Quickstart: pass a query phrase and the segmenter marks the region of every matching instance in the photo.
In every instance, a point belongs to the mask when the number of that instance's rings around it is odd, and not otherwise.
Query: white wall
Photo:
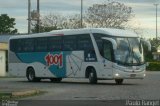
[[[6,76],[6,62],[5,51],[0,51],[0,76]]]

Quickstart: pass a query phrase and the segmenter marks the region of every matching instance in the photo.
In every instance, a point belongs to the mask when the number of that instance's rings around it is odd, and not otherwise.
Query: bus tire
[[[29,82],[31,82],[38,81],[35,76],[35,72],[33,68],[31,68],[31,67],[27,69],[27,75],[26,75]]]
[[[115,79],[115,81],[117,85],[121,85],[123,83],[123,79]]]
[[[56,82],[57,83],[61,82],[62,78],[50,78],[51,82]]]
[[[89,74],[89,80],[90,84],[96,84],[97,82],[97,77],[96,72],[94,68],[92,68]]]

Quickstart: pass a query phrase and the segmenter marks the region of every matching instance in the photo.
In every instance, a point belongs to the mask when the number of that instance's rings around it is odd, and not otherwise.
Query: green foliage
[[[6,14],[1,14],[0,17],[0,34],[13,34],[17,33],[17,29],[14,28],[14,26],[16,23],[15,22],[15,18],[11,18]]]
[[[160,62],[149,62],[149,66],[147,66],[147,70],[152,71],[160,71]]]
[[[143,45],[144,49],[144,53],[145,61],[149,62],[154,61],[153,58],[152,52],[153,54],[153,52],[157,52],[157,48],[160,44],[160,39],[157,39],[157,41],[154,37],[153,39],[149,39],[149,40],[151,44],[151,51],[148,51],[148,47],[144,44]]]
[[[150,42],[153,48],[154,48],[154,52],[155,52],[160,44],[160,38],[155,39],[157,38],[152,38],[154,39],[150,39]]]
[[[145,61],[150,62],[148,61],[153,61],[153,57],[152,53],[154,49],[152,47],[150,52],[149,50],[148,52],[148,47],[147,46],[143,44],[144,51],[144,55]]]

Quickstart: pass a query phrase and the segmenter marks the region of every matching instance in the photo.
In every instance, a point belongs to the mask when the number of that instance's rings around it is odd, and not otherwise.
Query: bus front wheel
[[[123,79],[115,79],[116,84],[121,85],[123,83]]]
[[[92,70],[89,74],[89,82],[92,84],[96,84],[97,82],[97,77],[96,73],[94,69],[92,69]]]
[[[32,68],[28,68],[27,71],[27,75],[26,75],[29,82],[34,82],[36,80],[35,73],[34,69]]]

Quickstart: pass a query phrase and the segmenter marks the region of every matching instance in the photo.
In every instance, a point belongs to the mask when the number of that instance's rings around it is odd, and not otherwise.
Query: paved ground
[[[60,83],[53,83],[48,80],[45,80],[41,82],[27,82],[27,78],[0,78],[0,92],[3,91],[20,91],[32,89],[37,89],[49,92],[42,95],[32,97],[24,98],[22,99],[25,100],[116,100],[135,99],[144,99],[153,100],[160,99],[160,72],[147,72],[147,76],[145,79],[141,80],[125,80],[123,85],[116,85],[114,81],[110,81],[106,80],[102,81],[98,81],[98,84],[94,85],[92,85],[88,83],[88,79],[65,79]]]

